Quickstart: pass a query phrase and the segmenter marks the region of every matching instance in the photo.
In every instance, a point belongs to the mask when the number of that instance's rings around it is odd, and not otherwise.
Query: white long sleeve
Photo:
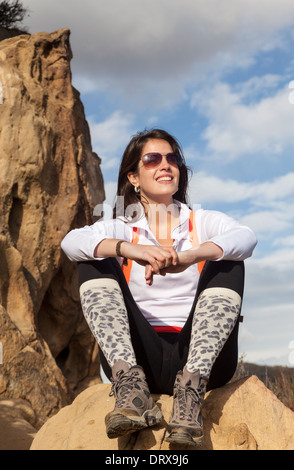
[[[223,251],[223,260],[244,260],[252,256],[253,251],[257,243],[256,237],[253,231],[249,227],[242,225],[234,219],[220,212],[200,210],[196,212],[196,225],[198,232],[199,240],[200,244],[206,241],[210,241],[221,247]]]
[[[200,209],[195,212],[195,221],[200,244],[209,241],[213,242],[223,249],[223,260],[244,260],[252,255],[257,242],[254,232],[249,227],[242,225],[234,219],[220,212]],[[149,227],[147,220],[144,217],[133,223],[128,223],[124,220],[118,219],[97,222],[93,225],[73,230],[66,235],[61,244],[63,250],[70,260],[75,261],[95,260],[94,251],[97,245],[104,239],[119,239],[128,241],[132,241],[132,233],[133,227],[139,227],[141,233],[140,238],[140,243],[156,244],[157,242]],[[186,205],[179,203],[181,207],[180,226],[173,230],[172,236],[175,240],[175,246],[176,250],[181,251],[191,248],[189,240],[188,227],[188,223],[190,211]]]
[[[97,245],[104,239],[117,239],[131,241],[132,239],[132,228],[116,218],[115,220],[103,221],[99,221],[90,226],[86,226],[82,228],[75,229],[69,232],[61,242],[61,247],[67,256],[72,261],[84,261],[88,260],[99,259],[94,257],[94,251]]]

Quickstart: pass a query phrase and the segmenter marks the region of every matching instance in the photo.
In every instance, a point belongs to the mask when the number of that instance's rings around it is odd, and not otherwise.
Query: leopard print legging
[[[136,358],[131,341],[128,317],[122,293],[119,285],[117,281],[113,279],[95,279],[84,282],[80,287],[80,294],[82,309],[86,320],[94,336],[108,363],[112,367],[119,360],[123,360],[128,363],[130,367],[136,365]]]
[[[83,283],[80,288],[81,305],[85,318],[109,365],[113,367],[114,363],[121,359],[127,362],[130,367],[136,365],[136,358],[131,341],[128,317],[122,293],[119,284],[115,279],[94,279]],[[201,377],[208,378],[213,365],[234,327],[240,312],[241,298],[235,291],[224,288],[210,288],[203,291],[199,296],[193,318],[189,351],[186,367],[191,373],[199,369]]]
[[[198,299],[193,318],[189,351],[186,367],[191,372],[200,371],[200,375],[208,380],[212,367],[233,329],[239,316],[241,305],[241,298],[238,293],[230,289],[224,288],[208,288],[201,293]]]

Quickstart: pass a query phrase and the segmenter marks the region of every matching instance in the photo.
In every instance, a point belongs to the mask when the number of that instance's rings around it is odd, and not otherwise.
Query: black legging
[[[131,338],[138,365],[143,367],[151,393],[163,393],[172,395],[175,377],[178,371],[183,369],[187,361],[190,341],[192,321],[198,297],[205,288],[220,287],[231,289],[237,292],[242,300],[244,287],[244,263],[233,261],[206,262],[200,277],[197,290],[191,310],[186,322],[180,333],[157,333],[141,313],[131,293],[120,266],[115,258],[108,258],[101,261],[88,261],[78,263],[79,281],[80,285],[89,280],[99,278],[110,278],[116,280],[120,285],[124,298],[129,320]],[[213,366],[208,384],[207,391],[224,385],[234,376],[238,360],[238,335],[239,323],[238,321]],[[111,379],[111,369],[99,347],[101,365],[107,377]]]

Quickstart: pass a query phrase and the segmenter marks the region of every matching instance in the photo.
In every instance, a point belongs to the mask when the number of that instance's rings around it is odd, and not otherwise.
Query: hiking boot
[[[205,392],[207,380],[200,380],[200,375],[199,370],[191,374],[185,367],[183,371],[179,371],[176,377],[174,388],[174,397],[172,415],[167,429],[169,433],[165,440],[171,443],[183,444],[197,446],[201,445],[203,440],[203,425],[201,413],[201,408]]]
[[[156,424],[162,421],[163,416],[158,406],[154,403],[150,393],[142,367],[137,365],[130,368],[126,362],[120,360],[114,364],[112,371],[112,386],[110,396],[115,396],[115,409],[105,416],[106,431],[109,438],[115,438]]]

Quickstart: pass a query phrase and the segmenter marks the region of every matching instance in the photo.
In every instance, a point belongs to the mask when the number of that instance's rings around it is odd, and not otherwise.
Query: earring
[[[134,186],[134,190],[137,194],[140,193],[140,187],[138,186],[139,187]]]

